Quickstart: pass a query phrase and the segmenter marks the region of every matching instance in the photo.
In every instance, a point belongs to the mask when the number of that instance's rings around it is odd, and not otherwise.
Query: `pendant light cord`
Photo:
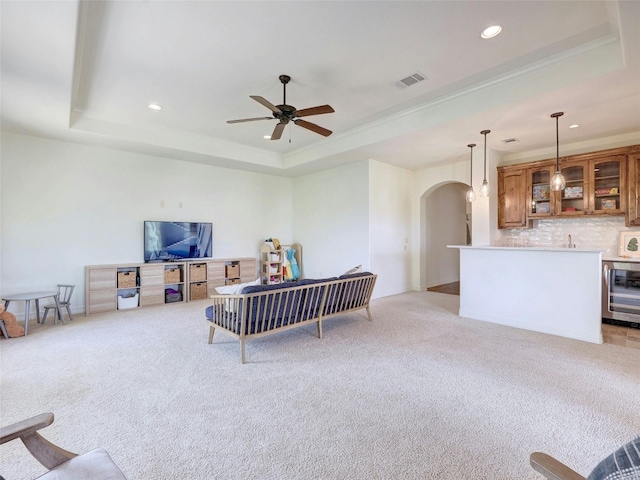
[[[471,150],[470,151],[470,186],[473,187],[473,148],[477,145],[475,144],[468,144],[468,146]]]
[[[564,112],[558,112],[551,115],[552,118],[555,118],[556,122],[556,173],[560,171],[559,166],[559,131],[558,120],[560,116],[564,115]]]
[[[490,130],[484,130],[480,132],[480,133],[484,135],[484,182],[486,182],[486,136],[489,132],[490,134]]]

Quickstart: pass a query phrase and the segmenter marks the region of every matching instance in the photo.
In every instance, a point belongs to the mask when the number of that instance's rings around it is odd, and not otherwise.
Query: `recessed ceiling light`
[[[158,111],[162,110],[162,106],[158,105],[160,104],[150,103],[148,106],[148,108],[153,110]]]
[[[568,127],[569,128],[577,128],[581,125],[577,124],[573,124]]]
[[[269,140],[271,139],[271,135],[264,135],[263,138]]]
[[[494,38],[492,37],[494,37],[501,33],[502,29],[502,26],[498,25],[493,25],[484,29],[480,36],[484,39]]]

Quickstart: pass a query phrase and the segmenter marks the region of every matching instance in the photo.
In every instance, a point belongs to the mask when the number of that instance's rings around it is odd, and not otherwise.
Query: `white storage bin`
[[[138,307],[139,303],[139,295],[137,292],[134,296],[128,297],[118,296],[118,309],[127,309],[134,308]]]

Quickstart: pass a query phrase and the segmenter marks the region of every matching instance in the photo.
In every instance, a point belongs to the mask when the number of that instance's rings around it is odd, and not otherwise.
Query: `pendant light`
[[[475,200],[476,196],[473,188],[473,184],[472,180],[473,176],[473,148],[477,145],[475,144],[467,144],[470,149],[471,154],[470,169],[470,179],[469,188],[466,194],[466,201],[468,202],[472,202]]]
[[[550,184],[550,189],[553,191],[560,191],[564,189],[566,184],[565,179],[560,170],[559,165],[559,143],[558,122],[558,118],[564,114],[564,112],[558,112],[551,115],[551,118],[556,118],[556,144],[557,148],[556,153],[556,172],[552,178]]]
[[[491,130],[484,130],[480,132],[484,137],[484,178],[483,182],[479,191],[480,196],[484,197],[488,197],[490,191],[488,182],[486,176],[486,136]]]

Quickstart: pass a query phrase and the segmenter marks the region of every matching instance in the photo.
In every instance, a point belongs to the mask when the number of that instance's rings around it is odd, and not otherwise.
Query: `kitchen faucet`
[[[572,238],[570,234],[568,236],[568,248],[574,248],[574,246],[572,242]]]

